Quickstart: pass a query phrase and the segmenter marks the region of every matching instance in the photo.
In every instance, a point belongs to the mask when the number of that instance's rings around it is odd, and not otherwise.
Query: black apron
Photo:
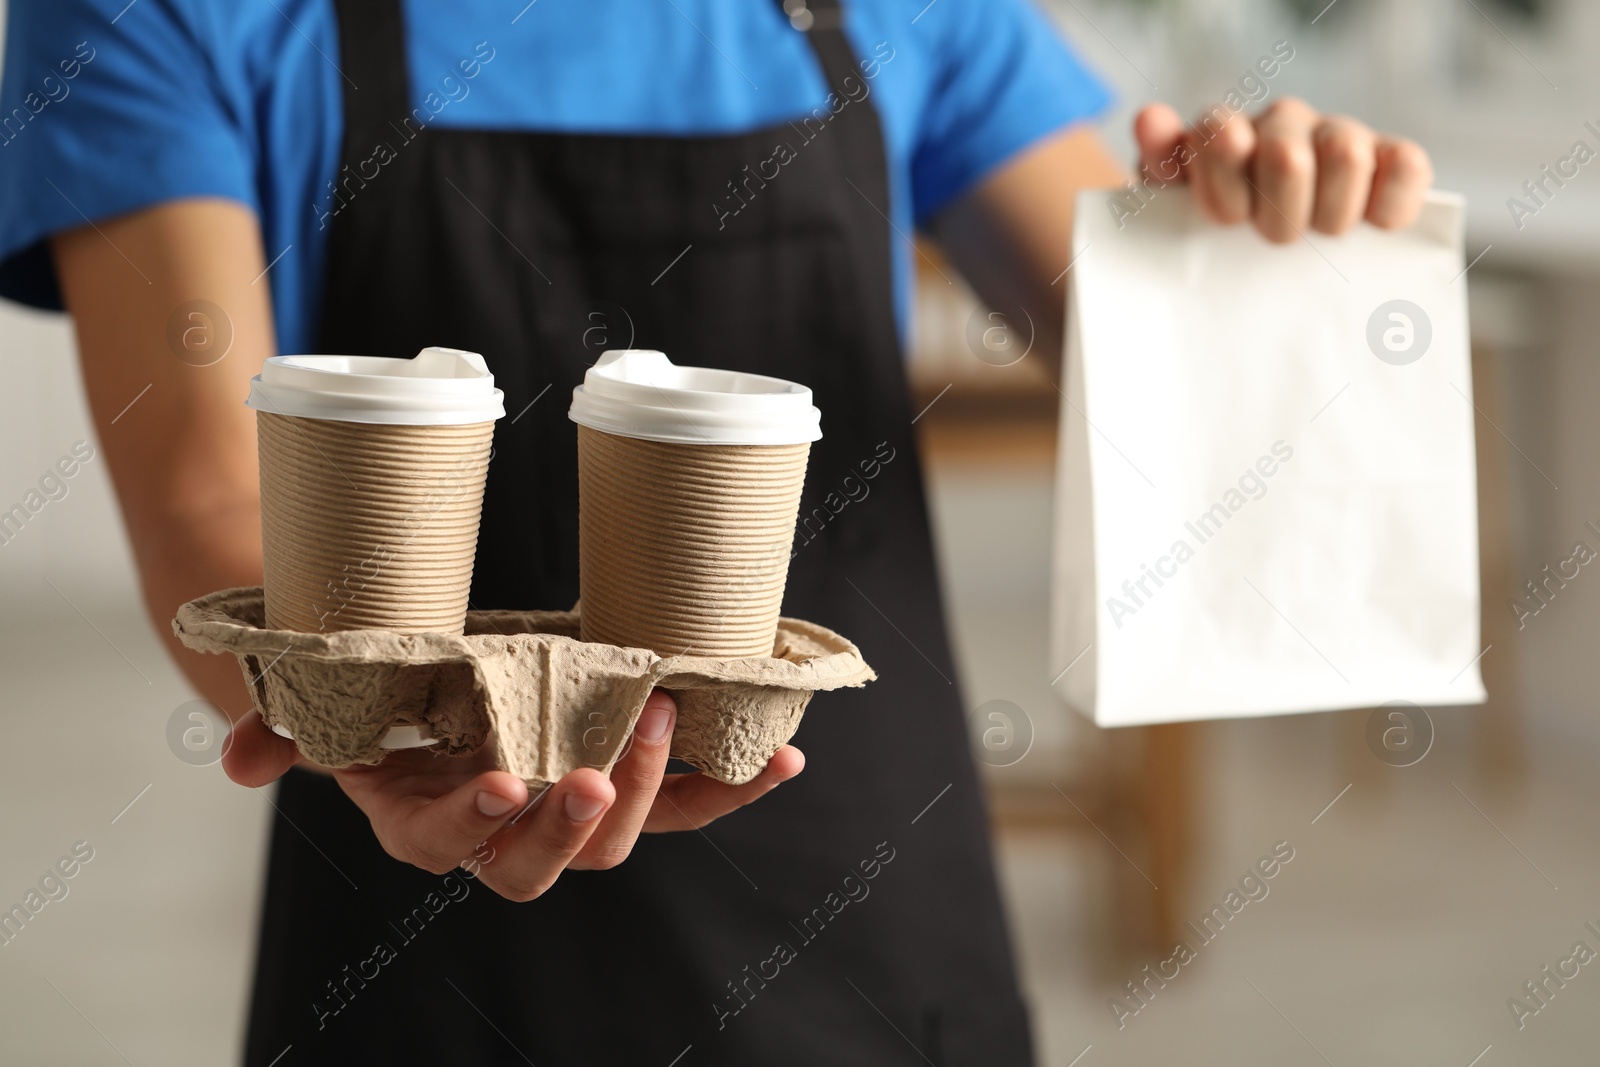
[[[782,376],[813,388],[826,435],[813,447],[784,614],[818,622],[855,640],[881,679],[865,689],[818,695],[795,738],[808,760],[801,777],[701,832],[645,835],[624,865],[606,872],[568,872],[537,902],[511,904],[461,872],[439,878],[387,857],[362,816],[331,780],[295,770],[279,786],[247,1043],[248,1065],[295,1064],[780,1065],[1025,1065],[1033,1062],[943,618],[895,319],[884,137],[833,0],[770,10],[806,35],[829,82],[849,102],[810,120],[734,136],[678,137],[417,129],[410,113],[400,0],[337,0],[346,93],[341,208],[332,221],[320,351],[407,356],[430,344],[482,351],[507,397],[487,489],[471,602],[478,608],[564,608],[577,599],[576,430],[565,414],[572,390],[604,347],[658,347],[677,362]],[[673,69],[663,81],[679,92],[693,79]]]

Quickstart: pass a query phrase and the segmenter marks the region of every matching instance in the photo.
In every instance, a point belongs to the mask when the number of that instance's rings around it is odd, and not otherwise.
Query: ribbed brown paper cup
[[[806,386],[762,375],[674,364],[659,350],[612,350],[604,353],[574,390],[569,419],[578,424],[581,628],[583,640],[650,649],[664,656],[689,655],[725,658],[772,656],[810,445],[821,436],[820,415]]]
[[[298,417],[258,411],[266,627],[312,633],[359,629],[382,629],[405,633],[462,633],[467,608],[494,422],[459,425],[386,425]]]
[[[772,655],[810,444],[708,445],[642,440],[578,426],[581,620],[583,640],[650,649],[660,654],[743,658]]]
[[[309,633],[370,629],[412,633],[460,634],[464,627],[495,420],[504,415],[503,399],[481,354],[430,346],[411,358],[329,355],[284,355],[267,358],[245,404],[256,411],[260,462],[265,622],[268,628]]]

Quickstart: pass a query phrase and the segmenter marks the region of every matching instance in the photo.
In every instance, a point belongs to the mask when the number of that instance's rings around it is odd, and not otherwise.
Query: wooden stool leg
[[[1339,734],[1343,780],[1359,788],[1361,796],[1371,799],[1381,796],[1380,791],[1389,789],[1394,780],[1391,770],[1370,748],[1367,733],[1369,720],[1377,708],[1362,708],[1330,713],[1335,717],[1335,728]]]
[[[1504,445],[1498,433],[1484,419],[1504,426],[1499,400],[1498,358],[1492,349],[1479,345],[1473,351],[1473,387],[1476,405],[1484,415],[1476,424],[1482,621],[1481,640],[1490,649],[1479,663],[1489,700],[1477,712],[1477,762],[1487,784],[1508,785],[1520,779],[1525,767],[1518,688],[1517,625],[1508,603],[1517,595],[1514,556],[1509,517],[1511,500]]]
[[[1195,747],[1198,723],[1177,723],[1144,727],[1140,790],[1148,863],[1146,872],[1158,888],[1153,892],[1150,933],[1157,948],[1169,948],[1180,939],[1196,828],[1195,795]]]

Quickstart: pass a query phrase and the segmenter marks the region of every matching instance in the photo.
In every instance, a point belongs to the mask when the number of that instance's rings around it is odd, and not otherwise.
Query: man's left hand
[[[1162,103],[1142,108],[1133,124],[1145,173],[1160,181],[1188,181],[1202,210],[1217,223],[1234,224],[1250,220],[1267,239],[1281,243],[1296,241],[1310,228],[1329,235],[1345,232],[1362,219],[1384,229],[1401,229],[1414,222],[1434,176],[1427,153],[1412,141],[1377,133],[1354,119],[1320,113],[1299,99],[1284,97],[1253,116],[1218,105],[1193,125],[1186,127],[1177,112]]]

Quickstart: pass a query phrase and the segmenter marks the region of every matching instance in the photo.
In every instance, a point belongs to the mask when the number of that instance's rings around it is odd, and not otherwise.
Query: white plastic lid
[[[380,748],[388,750],[400,750],[432,746],[438,741],[425,726],[411,725],[397,725],[390,728],[380,742]],[[271,728],[274,733],[287,739],[295,740],[294,734],[286,727],[280,724]]]
[[[247,407],[274,414],[349,422],[400,425],[455,425],[494,421],[504,416],[503,393],[497,388],[481,354],[430,346],[409,359],[364,356],[302,355],[274,356],[265,361],[261,374],[253,378]]]
[[[582,426],[620,436],[672,443],[727,445],[773,445],[806,443],[821,439],[820,416],[808,387],[772,377],[708,368],[675,366],[662,352],[650,350],[609,350],[587,371],[584,383],[574,389],[569,418]]]

